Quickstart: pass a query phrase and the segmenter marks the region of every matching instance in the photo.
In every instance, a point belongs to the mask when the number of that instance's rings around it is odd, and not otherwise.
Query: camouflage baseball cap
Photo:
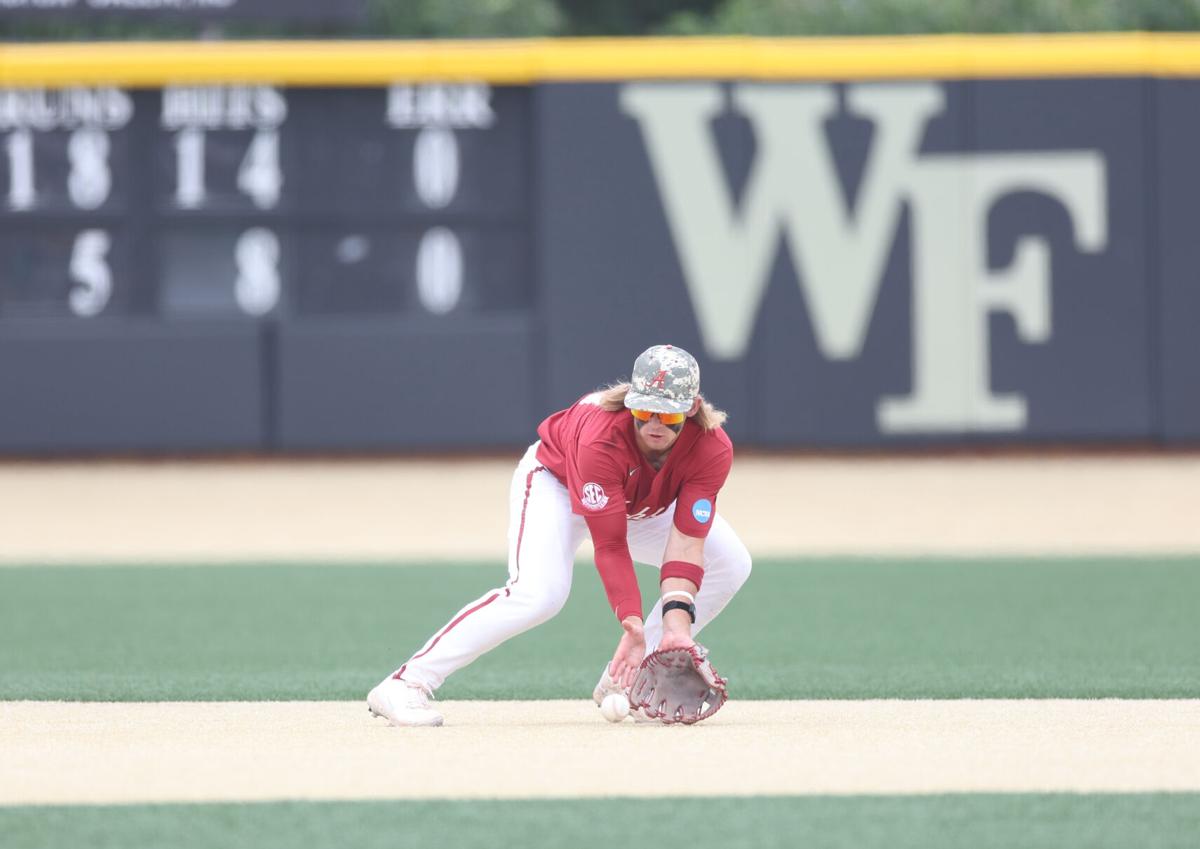
[[[677,413],[690,411],[694,398],[699,394],[699,366],[694,357],[683,349],[669,345],[655,345],[643,352],[635,361],[631,379],[631,388],[625,399],[625,407],[664,413]]]

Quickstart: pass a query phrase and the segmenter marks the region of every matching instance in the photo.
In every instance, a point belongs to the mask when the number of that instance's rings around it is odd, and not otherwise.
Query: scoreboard
[[[0,90],[0,451],[329,450],[510,443],[526,439],[537,404],[530,372],[537,314],[532,235],[530,88],[463,81],[317,87],[259,84],[27,87]],[[480,404],[497,408],[484,426],[476,413]],[[412,415],[413,399],[439,415]]]
[[[529,88],[482,84],[405,83],[371,88],[288,88],[269,85],[171,86],[151,90],[108,87],[0,88],[0,318],[239,317],[288,319],[309,316],[394,314],[432,317],[529,310],[533,302],[530,241]]]

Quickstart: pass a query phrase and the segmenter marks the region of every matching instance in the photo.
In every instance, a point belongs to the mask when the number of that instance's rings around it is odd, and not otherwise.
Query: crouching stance
[[[747,579],[752,564],[749,554],[728,523],[716,512],[717,496],[731,468],[733,446],[721,426],[726,416],[699,395],[699,365],[686,350],[659,344],[637,357],[630,382],[592,393],[540,423],[538,437],[518,465],[511,484],[507,583],[468,603],[416,653],[368,694],[369,710],[396,725],[442,725],[443,717],[429,702],[447,677],[504,641],[555,616],[569,595],[575,553],[587,535],[593,540],[596,567],[623,633],[593,695],[598,702],[609,692],[627,690],[648,650],[692,647],[694,635],[715,618]],[[661,599],[645,618],[633,561],[660,567]]]

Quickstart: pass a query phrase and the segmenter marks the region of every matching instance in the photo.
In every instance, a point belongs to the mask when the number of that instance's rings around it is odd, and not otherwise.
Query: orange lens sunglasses
[[[663,425],[672,426],[682,424],[686,418],[686,413],[656,413],[645,410],[631,409],[630,411],[634,418],[643,422],[649,422],[653,416],[657,415],[660,421]]]

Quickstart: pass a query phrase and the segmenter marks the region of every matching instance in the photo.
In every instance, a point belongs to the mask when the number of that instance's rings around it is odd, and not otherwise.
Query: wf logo
[[[849,86],[846,95],[847,110],[874,123],[874,139],[854,203],[845,202],[822,125],[839,111],[836,92],[832,86],[734,84],[730,102],[753,126],[757,150],[740,203],[731,194],[708,123],[726,108],[726,92],[717,84],[638,84],[623,88],[620,107],[640,125],[707,352],[719,360],[743,358],[782,237],[786,234],[820,351],[832,360],[852,359],[860,355],[903,207],[911,211],[913,387],[910,395],[881,397],[876,406],[877,425],[884,434],[1021,430],[1027,421],[1026,400],[1020,394],[995,394],[990,387],[988,317],[996,311],[1011,314],[1022,342],[1043,343],[1051,337],[1050,242],[1040,235],[1022,236],[1008,268],[988,270],[986,224],[989,209],[1004,195],[1024,190],[1046,194],[1063,203],[1072,223],[1077,251],[1102,252],[1107,242],[1105,163],[1098,151],[918,154],[925,125],[946,108],[942,88],[930,83]]]

